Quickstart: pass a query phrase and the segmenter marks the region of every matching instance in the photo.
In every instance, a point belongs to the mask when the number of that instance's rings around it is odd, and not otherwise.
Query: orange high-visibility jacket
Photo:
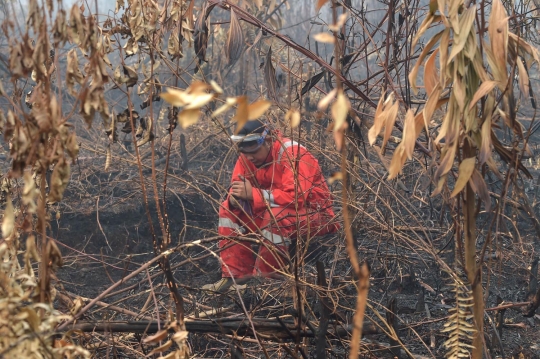
[[[278,132],[278,138],[274,142],[267,161],[268,165],[257,168],[242,154],[236,162],[231,181],[242,181],[242,177],[250,181],[253,186],[253,200],[251,204],[251,210],[255,213],[263,211],[268,207],[284,207],[295,208],[295,201],[299,209],[305,209],[308,213],[313,211],[324,212],[331,219],[334,215],[332,204],[332,197],[322,173],[317,160],[305,147],[289,139],[281,137]],[[233,209],[232,212],[239,212],[239,209]]]

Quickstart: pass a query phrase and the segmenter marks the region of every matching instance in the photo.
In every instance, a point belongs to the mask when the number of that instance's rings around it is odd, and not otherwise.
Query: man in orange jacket
[[[313,237],[334,232],[340,227],[333,221],[335,216],[332,207],[332,197],[317,161],[307,149],[295,142],[281,136],[280,131],[273,131],[265,124],[257,119],[246,123],[237,135],[231,136],[241,154],[238,159],[233,171],[231,187],[227,198],[220,207],[218,233],[225,238],[219,242],[222,273],[222,279],[215,283],[203,286],[204,290],[226,292],[234,284],[243,284],[256,274],[268,277],[276,276],[279,271],[283,272],[288,264],[288,245],[299,237]],[[250,241],[242,241],[242,235],[257,233],[262,240],[258,255],[255,256]]]

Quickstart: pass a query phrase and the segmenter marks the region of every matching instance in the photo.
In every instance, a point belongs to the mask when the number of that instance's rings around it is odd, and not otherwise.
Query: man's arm
[[[265,207],[267,202],[271,206],[280,207],[284,207],[292,205],[297,202],[299,207],[303,207],[307,199],[308,192],[314,185],[314,181],[320,177],[320,169],[317,160],[304,148],[297,145],[289,147],[284,151],[280,162],[282,170],[281,185],[273,184],[272,190],[256,190],[252,191],[254,209]],[[297,176],[294,175],[297,171]]]

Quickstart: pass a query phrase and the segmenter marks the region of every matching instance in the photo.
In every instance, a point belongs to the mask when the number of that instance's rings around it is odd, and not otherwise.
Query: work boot
[[[233,279],[229,277],[224,277],[214,283],[208,284],[202,286],[202,290],[212,292],[216,292],[223,293],[235,291],[237,290],[244,291],[247,286],[245,285],[249,280],[251,278],[246,278],[236,279],[236,285],[234,285]]]

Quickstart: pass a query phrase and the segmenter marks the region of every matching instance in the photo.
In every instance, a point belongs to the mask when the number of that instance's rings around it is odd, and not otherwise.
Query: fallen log
[[[185,322],[187,332],[202,334],[206,333],[223,334],[234,334],[240,336],[253,336],[253,331],[250,321],[243,317],[238,318],[226,318],[211,320],[186,319]],[[98,322],[80,321],[77,323],[63,328],[63,332],[67,330],[86,332],[116,332],[147,333],[145,334],[155,333],[159,330],[157,321],[130,321]],[[260,318],[252,318],[251,320],[258,336],[263,336],[268,338],[285,339],[291,339],[291,334],[296,335],[296,327],[293,321],[282,319],[281,323],[274,319]],[[331,323],[327,331],[327,336],[342,337],[349,337],[353,327],[347,326],[342,326],[336,323]],[[371,322],[365,322],[363,329],[363,334],[367,335],[372,334],[381,334],[382,332],[376,325]],[[300,337],[314,337],[318,334],[312,331],[308,326],[302,328],[299,334]],[[162,322],[161,328],[165,327]]]

